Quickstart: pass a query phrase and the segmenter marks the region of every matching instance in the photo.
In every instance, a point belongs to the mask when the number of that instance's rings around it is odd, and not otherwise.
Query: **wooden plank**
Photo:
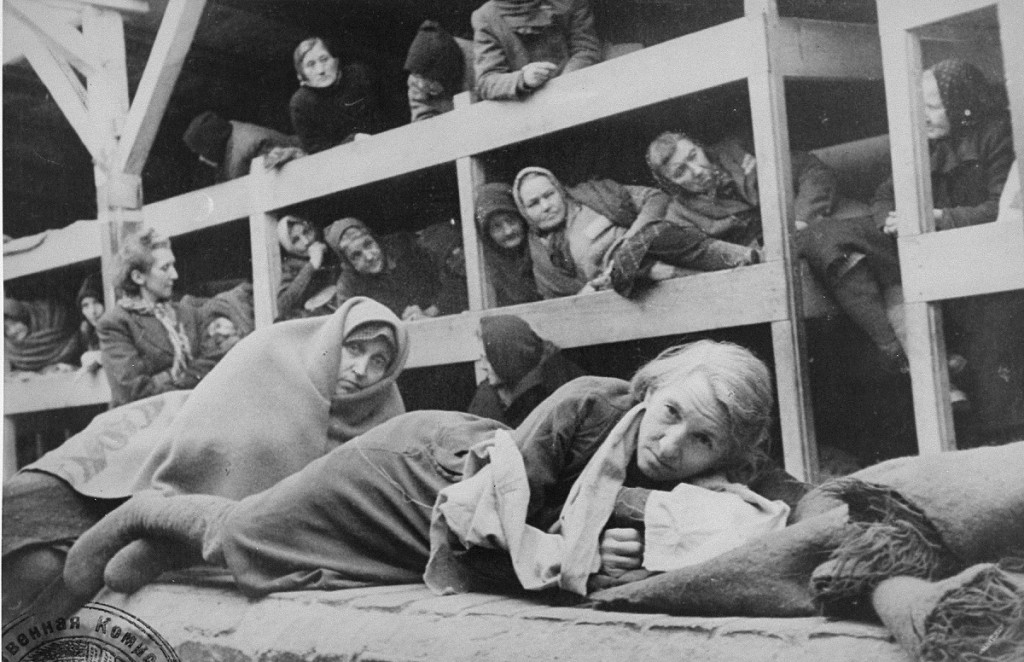
[[[777,47],[779,65],[785,77],[881,80],[883,76],[880,44],[876,25],[835,22],[809,19],[781,18],[778,23]]]
[[[173,236],[187,233],[221,224],[230,221],[246,218],[250,215],[249,182],[247,178],[240,178],[146,205],[144,211],[146,223],[154,227],[167,236]]]
[[[479,235],[475,215],[475,192],[477,187],[484,183],[484,173],[478,160],[471,157],[464,157],[456,160],[456,167],[461,219],[461,226],[466,267],[469,304],[470,310],[478,310],[494,305],[493,288],[489,287],[486,277],[486,270],[483,261],[483,249]],[[472,101],[469,92],[463,92],[455,96],[455,109],[467,108]]]
[[[949,392],[948,368],[941,312],[937,305],[928,303],[909,303],[904,305],[908,341],[906,349],[909,358],[917,440],[919,453],[926,454],[956,449],[955,434]]]
[[[169,0],[129,112],[127,120],[114,163],[114,171],[140,175],[158,129],[206,4],[206,0]]]
[[[563,348],[567,348],[696,332],[778,321],[787,317],[781,263],[770,263],[684,277],[662,282],[638,299],[626,299],[613,292],[608,291],[506,307],[497,310],[475,311],[411,323],[409,329],[413,339],[409,367],[473,361],[479,358],[479,343],[475,336],[480,316],[498,312],[516,315],[529,322],[538,334]]]
[[[19,18],[12,14],[7,17],[8,24],[4,27],[24,33],[22,46],[26,58],[88,151],[95,157],[96,153],[86,103],[86,91],[69,66],[62,62],[41,42],[28,33],[29,29]]]
[[[1024,51],[1024,4],[1019,0],[1002,0],[998,6],[998,14],[1006,87],[1008,95],[1015,152],[1020,163],[1024,164],[1024,59],[1021,55]],[[1019,169],[1024,182],[1024,166]]]
[[[83,35],[62,19],[60,15],[44,7],[21,0],[5,0],[4,4],[8,17],[16,17],[38,37],[51,50],[87,76],[93,75],[102,65],[98,53]]]
[[[129,107],[129,97],[125,45],[123,23],[121,15],[115,11],[105,10],[89,6],[82,11],[83,33],[91,48],[100,58],[99,66],[88,76],[90,114],[113,121],[112,136],[116,140],[122,130]],[[101,104],[105,107],[97,114],[93,114],[95,104]]]
[[[920,93],[921,55],[919,39],[911,32],[896,28],[880,19],[880,24],[896,206],[899,216],[899,238],[905,240],[934,230],[931,198],[930,161],[923,124],[923,104]],[[955,436],[949,399],[948,372],[940,309],[933,303],[912,303],[904,306],[907,330],[906,351],[909,360],[918,443],[921,452],[955,447]]]
[[[24,381],[4,380],[4,416],[64,408],[108,403],[111,396],[107,379],[102,369],[95,373],[79,374],[75,373],[34,374]]]
[[[255,327],[263,328],[272,324],[277,315],[276,295],[281,276],[281,265],[280,250],[276,231],[278,219],[274,216],[259,210],[259,189],[265,179],[272,176],[264,170],[263,157],[258,157],[251,162],[249,180],[253,210],[249,218]]]
[[[748,87],[753,120],[755,150],[757,155],[761,219],[766,259],[780,264],[779,285],[783,288],[787,319],[772,323],[773,350],[776,367],[776,386],[786,470],[802,480],[814,481],[818,470],[817,454],[804,334],[800,270],[792,240],[794,232],[793,191],[789,139],[779,43],[782,37],[775,0],[745,0],[745,12],[752,25],[750,46]],[[760,288],[772,285],[766,281]]]
[[[999,0],[877,0],[878,24],[892,30],[909,30],[923,27],[929,24],[994,5]]]
[[[5,416],[3,426],[3,477],[4,481],[10,478],[18,470],[17,461],[16,428],[16,424],[13,418]]]
[[[899,253],[906,301],[923,302],[977,295],[1024,288],[1024,226],[1015,222],[1002,222],[899,238]]]
[[[746,78],[749,26],[743,18],[732,21],[553,79],[528,99],[521,101],[485,101],[421,122],[406,125],[294,161],[284,166],[266,193],[267,209],[273,209],[485,152],[570,127]],[[700,61],[700,67],[683,64]]]
[[[42,4],[66,11],[71,10],[79,11],[85,6],[93,6],[101,8],[112,9],[121,12],[140,13],[144,13],[148,12],[150,8],[148,3],[141,0],[37,0]]]

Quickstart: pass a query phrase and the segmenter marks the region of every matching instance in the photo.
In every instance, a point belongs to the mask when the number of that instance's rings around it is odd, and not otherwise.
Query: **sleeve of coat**
[[[288,274],[283,274],[282,280],[277,293],[277,307],[279,316],[288,316],[304,303],[306,290],[313,277],[315,270],[310,262],[306,261],[299,269]],[[292,278],[288,279],[289,274]]]
[[[601,62],[602,49],[601,42],[597,35],[592,11],[588,0],[575,0],[570,17],[570,24],[569,45],[570,57],[562,71],[563,75]]]
[[[880,228],[884,227],[886,219],[889,213],[895,210],[895,199],[893,178],[891,176],[880,184],[876,190],[871,203],[871,211],[876,227]]]
[[[331,147],[328,130],[322,124],[318,116],[315,99],[305,94],[301,88],[293,96],[289,105],[289,110],[293,128],[298,136],[302,147],[307,153],[312,154]]]
[[[523,76],[521,71],[513,71],[501,43],[486,20],[477,11],[472,14],[472,22],[474,30],[474,65],[477,94],[481,100],[517,100],[529,92],[523,85]]]
[[[671,198],[662,190],[655,188],[643,186],[628,185],[624,187],[630,195],[638,212],[636,219],[631,225],[633,232],[651,223],[666,220],[667,210]]]
[[[119,323],[117,319],[101,318],[97,326],[97,330],[102,356],[102,364],[111,389],[112,402],[115,406],[179,388],[174,383],[169,370],[165,370],[152,375],[147,374],[145,361],[138,350],[125,324]]]
[[[995,221],[998,215],[999,201],[1014,159],[1012,139],[1009,123],[1004,120],[985,132],[981,139],[979,162],[982,169],[986,194],[984,201],[977,205],[946,208],[937,224],[937,229],[941,230],[971,226]]]
[[[838,183],[834,172],[818,158],[806,152],[792,152],[792,159],[793,184],[795,189],[794,208],[796,222],[812,225],[823,217],[829,215],[834,211],[838,197]]]

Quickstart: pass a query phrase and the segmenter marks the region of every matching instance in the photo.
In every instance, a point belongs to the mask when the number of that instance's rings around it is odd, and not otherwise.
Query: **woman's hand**
[[[641,569],[644,547],[642,534],[638,530],[631,528],[611,528],[603,532],[599,548],[601,560],[601,571],[612,577],[622,576],[627,571]]]
[[[894,237],[898,235],[898,218],[895,211],[890,211],[885,219],[885,223],[883,228],[883,232]]]
[[[314,270],[319,270],[323,263],[324,256],[327,246],[322,242],[316,241],[309,246],[308,252],[310,263]]]
[[[535,89],[541,86],[555,76],[558,68],[556,64],[549,62],[533,62],[526,65],[522,68],[523,83],[527,89]]]

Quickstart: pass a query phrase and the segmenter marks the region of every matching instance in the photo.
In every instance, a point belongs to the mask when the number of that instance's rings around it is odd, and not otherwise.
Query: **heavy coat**
[[[594,27],[594,20],[588,0],[549,0],[552,7],[552,24],[541,30],[539,34],[519,35],[503,16],[494,1],[490,0],[473,12],[471,20],[474,30],[474,62],[477,92],[481,99],[517,99],[529,93],[523,82],[522,68],[531,62],[548,61],[559,66],[558,75],[572,72],[601,61],[601,45]]]
[[[97,325],[102,355],[102,364],[110,385],[112,407],[173,390],[190,389],[213,367],[213,363],[199,358],[194,359],[192,374],[175,383],[170,371],[174,360],[174,350],[165,327],[153,315],[114,306],[102,316]],[[198,354],[204,330],[200,308],[202,301],[187,296],[180,301],[172,304],[178,320],[187,336],[193,349]]]
[[[269,128],[239,121],[229,120],[232,130],[225,146],[223,161],[217,171],[218,181],[225,181],[241,177],[249,174],[251,161],[258,156],[264,156],[276,147],[300,147],[300,142],[298,136],[290,136]]]
[[[299,138],[302,148],[310,154],[353,140],[356,133],[377,133],[385,128],[385,121],[372,87],[370,71],[364,64],[352,63],[339,68],[339,76],[335,84],[325,88],[300,87],[292,96],[289,107],[293,127]]]

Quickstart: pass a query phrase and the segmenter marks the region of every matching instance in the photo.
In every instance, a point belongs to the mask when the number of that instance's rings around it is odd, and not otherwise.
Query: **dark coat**
[[[474,397],[467,410],[471,414],[499,421],[511,427],[519,426],[535,408],[562,385],[585,374],[581,368],[567,358],[556,348],[548,342],[549,348],[541,362],[524,376],[511,392],[511,400],[507,408],[502,402],[496,390],[487,380],[480,384]]]
[[[223,162],[218,169],[218,181],[225,181],[249,175],[251,162],[255,157],[264,156],[276,147],[299,147],[299,137],[286,135],[272,129],[248,123],[230,120],[232,131],[226,143]]]
[[[342,302],[353,296],[367,296],[385,305],[400,317],[408,306],[416,305],[424,310],[438,303],[440,285],[437,272],[428,254],[416,244],[415,236],[406,232],[376,238],[385,256],[386,264],[383,273],[372,275],[359,274],[350,269],[343,269],[338,280],[337,303]]]
[[[523,86],[521,68],[532,62],[549,61],[559,66],[559,76],[601,62],[601,44],[594,27],[594,20],[588,0],[550,0],[553,10],[552,25],[536,35],[519,36],[504,18],[493,2],[486,2],[473,13],[471,18],[474,31],[474,63],[477,91],[481,99],[517,99],[530,92]]]
[[[277,321],[310,316],[304,308],[305,302],[311,297],[330,285],[334,284],[337,278],[337,269],[322,263],[320,270],[314,269],[309,259],[286,254],[281,255],[281,279],[277,294]],[[329,314],[329,309],[319,309],[313,314]]]
[[[111,388],[111,406],[116,406],[168,391],[193,388],[202,376],[212,369],[212,363],[197,358],[194,362],[194,374],[188,375],[184,381],[175,383],[170,372],[174,357],[174,350],[165,328],[153,315],[148,315],[115,306],[101,317],[97,325],[102,355],[102,363]],[[200,351],[203,328],[200,303],[189,296],[172,305],[197,357]]]
[[[314,153],[352,140],[357,133],[376,133],[384,129],[386,124],[373,90],[369,68],[359,63],[351,63],[340,68],[338,81],[332,86],[325,88],[300,87],[292,96],[289,107],[293,127],[305,152]]]

